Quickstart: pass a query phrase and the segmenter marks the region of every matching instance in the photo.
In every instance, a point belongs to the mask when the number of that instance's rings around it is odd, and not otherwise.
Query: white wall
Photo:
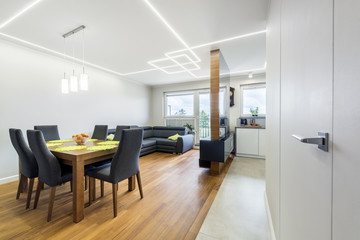
[[[183,91],[201,89],[209,89],[210,85],[209,79],[203,81],[191,82],[175,84],[167,85],[160,85],[152,87],[152,119],[153,125],[164,125],[164,93],[166,92]],[[265,74],[257,74],[259,75],[254,75],[252,79],[248,79],[248,76],[241,76],[231,77],[230,82],[231,87],[235,88],[234,103],[236,104],[230,108],[230,125],[231,131],[234,131],[237,123],[237,120],[240,116],[240,85],[243,84],[262,83],[266,81]]]
[[[72,134],[82,132],[92,132],[95,124],[108,124],[111,129],[120,124],[127,124],[148,125],[150,121],[151,87],[124,80],[119,77],[95,69],[87,68],[87,72],[89,76],[89,91],[62,95],[60,87],[63,69],[62,59],[5,41],[0,40],[0,132],[0,184],[8,181],[15,180],[16,177],[10,178],[18,173],[18,157],[10,142],[8,128],[21,128],[26,137],[26,129],[33,129],[33,125],[50,124],[58,124],[61,138],[70,138]]]

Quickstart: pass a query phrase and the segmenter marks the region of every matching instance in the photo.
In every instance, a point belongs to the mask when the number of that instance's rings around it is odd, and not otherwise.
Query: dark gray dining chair
[[[116,130],[114,136],[113,141],[119,141],[121,140],[122,132],[125,129],[130,129],[130,126],[126,126],[118,125],[116,128]]]
[[[29,183],[28,190],[26,205],[26,209],[28,209],[30,205],[31,197],[35,178],[38,177],[38,165],[34,156],[32,152],[26,143],[21,130],[19,129],[15,129],[11,128],[9,131],[11,142],[17,153],[19,158],[20,170],[20,179],[16,197],[16,199],[19,199],[21,186],[23,185],[23,181],[30,179]]]
[[[40,194],[41,190],[45,184],[50,186],[50,199],[49,204],[47,221],[51,220],[52,211],[55,197],[56,187],[62,184],[72,180],[72,167],[62,167],[59,162],[57,158],[51,153],[47,146],[42,132],[38,130],[28,130],[27,133],[28,141],[31,149],[36,159],[39,169],[38,183],[36,193],[34,205],[34,209],[36,209]]]
[[[119,182],[129,178],[136,175],[140,193],[141,198],[143,198],[143,194],[139,166],[139,159],[140,151],[142,143],[143,135],[143,129],[126,129],[122,131],[121,139],[118,148],[113,158],[110,165],[106,167],[88,171],[87,174],[90,178],[90,183],[94,183],[94,179],[99,179],[106,182],[112,183],[113,205],[114,217],[118,216],[117,215],[117,187]],[[89,203],[91,206],[92,198],[92,194],[94,190],[94,184],[90,184],[89,193]]]
[[[105,140],[106,140],[108,133],[108,126],[106,125],[95,125],[94,131],[92,137],[92,139]]]
[[[34,130],[38,130],[42,131],[42,132],[44,136],[45,141],[59,140],[60,138],[59,134],[58,127],[57,125],[36,125],[38,126],[34,126]]]

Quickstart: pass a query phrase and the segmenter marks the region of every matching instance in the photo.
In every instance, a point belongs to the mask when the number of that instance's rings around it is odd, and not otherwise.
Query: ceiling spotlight
[[[248,75],[248,79],[249,77],[250,79],[253,78],[253,75],[251,71]]]

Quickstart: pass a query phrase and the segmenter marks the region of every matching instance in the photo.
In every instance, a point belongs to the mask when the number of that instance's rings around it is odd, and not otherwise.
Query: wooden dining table
[[[59,147],[72,146],[78,145],[73,141],[71,142],[65,142],[60,146],[48,147],[54,156],[58,158],[61,163],[72,166],[72,170],[73,192],[73,221],[77,223],[84,219],[84,166],[90,164],[98,162],[112,158],[117,150],[117,148],[110,149],[106,150],[94,151],[89,151],[85,149],[63,152],[54,151],[52,150]],[[135,189],[135,176],[129,178],[128,190],[131,191]],[[85,144],[90,147],[92,146],[96,146],[97,143],[104,142],[104,140],[98,140],[96,141],[89,141]]]

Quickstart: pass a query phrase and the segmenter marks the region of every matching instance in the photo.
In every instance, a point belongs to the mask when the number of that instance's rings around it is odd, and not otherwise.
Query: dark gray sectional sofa
[[[141,150],[140,155],[141,156],[157,151],[173,153],[181,154],[193,148],[193,143],[194,139],[192,134],[188,134],[186,127],[177,127],[155,126],[153,127],[149,126],[144,127],[140,127],[144,129],[144,134],[142,146]],[[176,141],[167,139],[169,137],[176,134],[182,135]],[[121,126],[127,128],[137,128],[137,126]],[[110,129],[108,133],[113,133],[114,130]]]

